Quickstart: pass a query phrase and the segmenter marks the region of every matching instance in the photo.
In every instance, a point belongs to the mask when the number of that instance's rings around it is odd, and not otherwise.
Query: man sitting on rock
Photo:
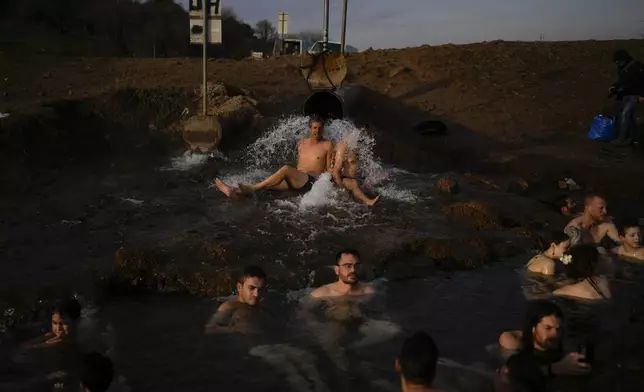
[[[614,241],[620,243],[619,235],[617,229],[607,214],[607,203],[602,197],[592,194],[585,198],[584,211],[582,215],[571,220],[563,231],[571,237],[571,245],[582,243],[600,245],[603,239],[607,236]]]
[[[333,179],[336,185],[342,188],[349,190],[356,199],[369,206],[373,206],[378,200],[380,195],[370,199],[362,190],[358,181],[358,167],[359,163],[357,154],[357,150],[360,137],[366,128],[364,126],[361,130],[352,132],[346,135],[336,146],[335,157],[333,168]]]
[[[298,142],[298,158],[297,169],[286,165],[264,180],[254,185],[248,185],[238,184],[238,187],[232,187],[217,178],[215,182],[217,188],[228,197],[233,197],[239,195],[250,195],[259,190],[267,189],[284,191],[293,190],[303,193],[310,191],[314,182],[323,173],[330,170],[333,150],[333,143],[323,138],[324,122],[320,116],[312,115],[309,121],[310,136]]]

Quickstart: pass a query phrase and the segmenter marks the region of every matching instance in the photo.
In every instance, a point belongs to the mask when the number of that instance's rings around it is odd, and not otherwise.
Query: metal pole
[[[329,0],[324,0],[324,7],[323,38],[323,51],[325,51],[326,52],[328,44],[328,40],[329,20]]]
[[[341,36],[341,53],[343,54],[345,53],[346,35],[347,12],[348,4],[348,0],[344,0],[343,9],[342,29]]]
[[[202,0],[203,24],[203,76],[202,74],[203,82],[202,90],[203,96],[203,116],[207,116],[207,39],[208,35],[207,32],[208,12],[208,8],[209,0]]]
[[[285,17],[286,17],[284,12],[282,12],[281,15],[281,22],[280,37],[281,41],[280,54],[284,55],[285,54],[284,47],[284,33],[285,21]]]

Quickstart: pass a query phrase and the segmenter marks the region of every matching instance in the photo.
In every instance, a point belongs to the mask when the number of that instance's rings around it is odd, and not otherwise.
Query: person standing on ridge
[[[618,101],[622,101],[617,139],[612,142],[615,145],[621,146],[630,145],[634,140],[638,140],[639,136],[636,133],[636,118],[635,114],[636,106],[640,98],[644,96],[644,65],[640,62],[632,58],[626,50],[620,49],[614,52],[613,57],[613,61],[617,65],[618,73],[618,81],[609,88],[609,97],[616,96]]]

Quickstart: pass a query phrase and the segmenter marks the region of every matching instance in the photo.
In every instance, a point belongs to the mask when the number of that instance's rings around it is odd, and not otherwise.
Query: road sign
[[[210,44],[222,44],[222,21],[220,17],[210,17],[208,21],[208,26],[209,30],[207,39]],[[203,44],[203,26],[204,22],[203,18],[197,18],[193,19],[191,16],[190,21],[190,44]]]
[[[221,17],[222,13],[222,4],[221,0],[190,0],[189,7],[190,39],[190,44],[203,44],[203,32],[204,26],[203,5],[203,1],[207,1],[206,5],[209,5],[209,14],[207,20],[207,28],[209,29],[207,39],[210,44],[222,44],[222,21]]]
[[[210,5],[210,10],[209,14],[212,18],[212,16],[217,16],[221,17],[222,9],[221,0],[204,0],[209,1]],[[189,10],[190,14],[196,13],[201,14],[203,9],[203,5],[202,0],[190,0],[189,5]]]
[[[288,27],[289,17],[288,13],[283,12],[278,15],[278,34],[283,37],[287,34],[288,34]]]

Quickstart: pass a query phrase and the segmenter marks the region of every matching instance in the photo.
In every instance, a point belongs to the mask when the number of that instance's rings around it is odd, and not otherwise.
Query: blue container
[[[615,127],[615,120],[612,116],[599,115],[594,118],[589,131],[586,137],[591,140],[604,141],[611,141],[615,139],[614,129]]]

